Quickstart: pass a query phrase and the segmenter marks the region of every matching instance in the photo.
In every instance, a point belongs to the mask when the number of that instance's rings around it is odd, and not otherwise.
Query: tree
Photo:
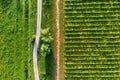
[[[46,55],[51,53],[52,48],[51,44],[52,40],[52,37],[50,32],[50,28],[44,28],[46,29],[42,29],[41,32],[41,45],[40,49],[41,55]]]

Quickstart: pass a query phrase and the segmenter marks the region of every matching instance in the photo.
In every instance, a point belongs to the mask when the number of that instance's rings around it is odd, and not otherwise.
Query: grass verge
[[[40,80],[53,80],[53,73],[52,75],[53,71],[53,53],[51,50],[51,53],[46,54],[48,55],[42,55],[40,52],[38,55],[38,61],[39,59],[38,64],[39,68]],[[42,29],[44,29],[49,27],[50,28],[50,32],[48,32],[52,34],[52,29],[51,31],[53,24],[52,9],[52,2],[54,1],[50,0],[45,0],[43,1],[42,10]],[[52,46],[52,43],[51,44]]]

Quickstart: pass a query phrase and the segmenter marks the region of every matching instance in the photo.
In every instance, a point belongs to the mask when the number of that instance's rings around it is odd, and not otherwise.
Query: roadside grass
[[[39,55],[39,61],[40,65],[39,63],[40,76],[40,80],[52,80],[52,74],[53,68],[52,70],[53,64],[53,57],[52,53],[45,56],[41,55]]]
[[[64,74],[65,76],[64,71],[64,56],[65,52],[64,43],[64,37],[65,39],[64,34],[65,36],[64,27],[64,22],[63,24],[64,20],[63,21],[64,17],[64,15],[63,11],[64,13],[63,6],[64,5],[63,2],[65,1],[61,0],[60,1],[60,5],[59,3],[60,7],[60,80],[64,80]]]
[[[53,80],[53,52],[51,51],[52,52],[46,55],[42,55],[40,51],[39,52],[38,56],[38,60],[39,72],[40,80]],[[42,24],[41,22],[42,26],[41,25],[42,29],[48,28],[49,27],[50,28],[50,32],[52,35],[52,29],[51,31],[53,24],[52,20],[53,22],[52,12],[52,0],[45,0],[41,3],[43,3],[42,8]],[[43,51],[42,53],[44,53]],[[52,43],[51,44],[52,46]]]

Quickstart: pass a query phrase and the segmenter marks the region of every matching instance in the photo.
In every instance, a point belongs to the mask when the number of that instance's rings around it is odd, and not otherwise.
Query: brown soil
[[[53,6],[54,4],[53,9],[53,14],[54,18],[53,27],[53,33],[54,31],[53,36],[54,40],[53,44],[54,48],[53,46],[54,50],[53,48],[54,58],[54,63],[53,76],[53,80],[60,80],[59,76],[60,78],[60,26],[59,22],[60,24],[59,14],[60,16],[59,7],[60,0],[54,0],[54,2]]]

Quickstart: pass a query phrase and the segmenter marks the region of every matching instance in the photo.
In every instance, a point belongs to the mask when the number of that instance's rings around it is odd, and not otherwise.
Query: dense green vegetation
[[[120,19],[120,2],[117,0],[103,0],[105,1],[97,0],[64,0],[64,20],[65,40],[65,52],[64,56],[65,62],[65,72],[64,70],[65,76],[65,80],[120,80]]]
[[[32,35],[36,34],[35,33],[36,25],[36,2],[38,1],[34,0],[0,0],[0,80],[33,80],[33,75],[32,58],[32,46],[33,48],[32,39]]]
[[[53,61],[52,46],[52,32],[53,20],[53,16],[52,9],[53,1],[51,0],[43,0],[42,11],[43,15],[42,13],[42,24],[41,28],[42,26],[41,32],[40,45],[40,49],[39,53],[40,52],[38,56],[39,56],[38,61],[39,59],[38,63],[39,65],[40,79],[41,80],[53,80],[52,73],[53,75]]]
[[[32,80],[34,79],[33,75],[32,56],[32,50],[35,37],[36,23],[37,3],[36,5],[37,0],[0,0],[0,80]],[[52,0],[43,0],[43,7],[42,14],[43,12],[42,19],[42,28],[41,32],[40,49],[38,57],[39,59],[39,68],[40,76],[41,80],[52,80],[53,59],[52,48],[51,44],[52,40],[52,31],[51,33],[52,25],[52,18],[53,20],[52,13]]]

